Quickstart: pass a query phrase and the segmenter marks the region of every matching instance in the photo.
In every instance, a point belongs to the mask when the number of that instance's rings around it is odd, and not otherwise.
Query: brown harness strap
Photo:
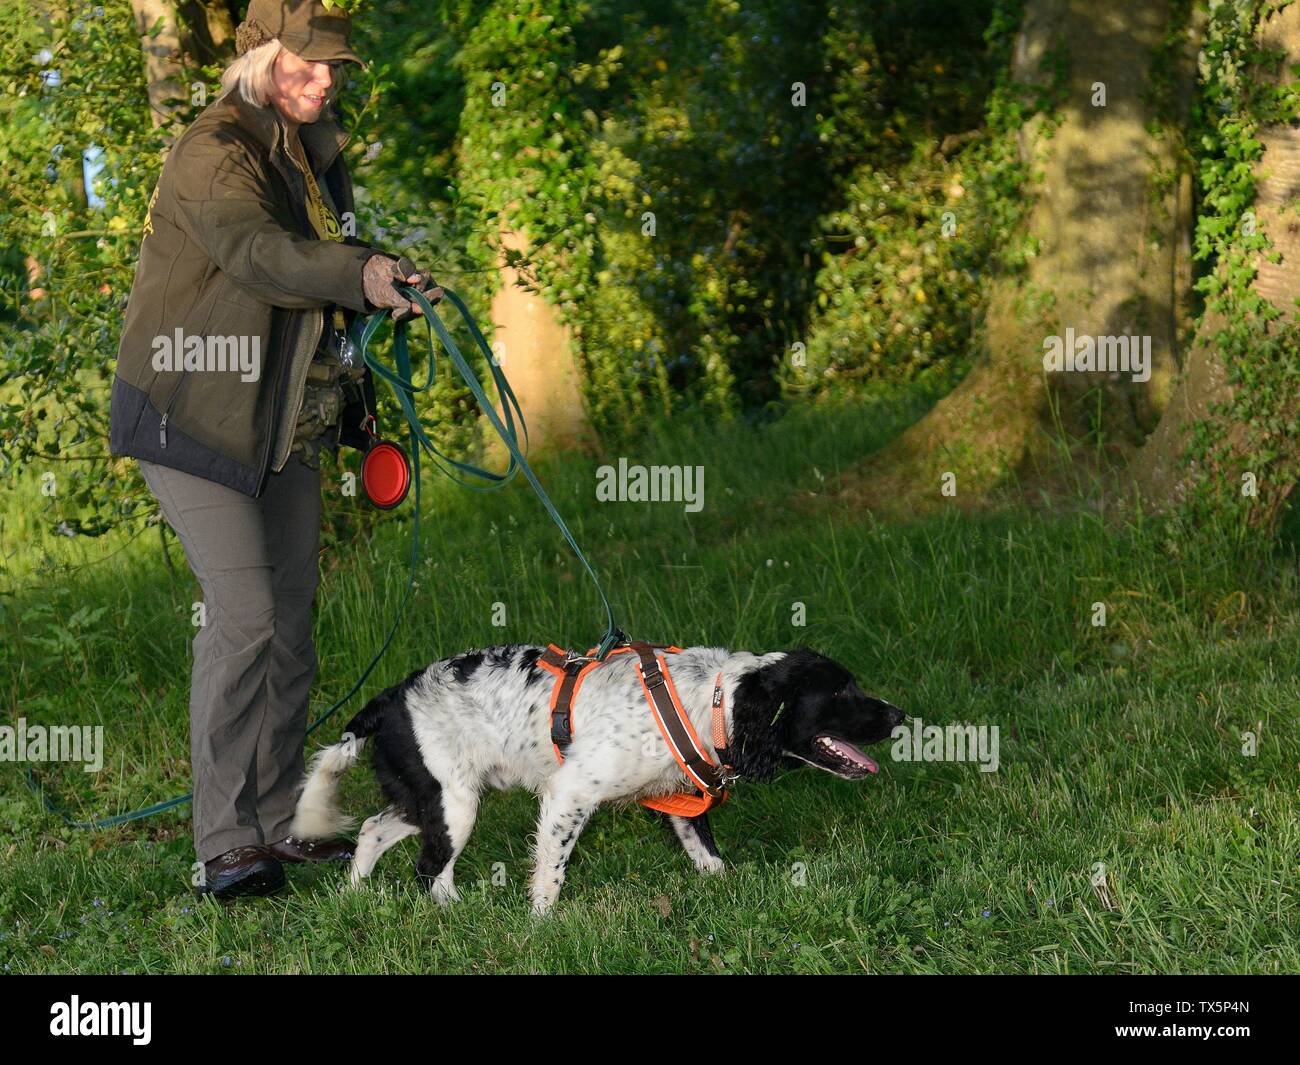
[[[573,732],[572,704],[582,681],[587,672],[600,664],[597,660],[586,662],[580,659],[570,659],[568,652],[552,643],[536,660],[539,666],[555,674],[557,678],[550,701],[551,737],[554,751],[558,761],[563,762],[561,751],[572,742]]]
[[[637,800],[643,806],[676,816],[695,817],[726,798],[723,769],[730,769],[730,755],[727,747],[721,671],[717,677],[712,703],[712,741],[721,764],[713,762],[682,707],[663,657],[654,652],[680,653],[683,649],[674,645],[650,644],[644,641],[633,641],[608,653],[605,661],[617,654],[635,651],[639,655],[638,675],[653,716],[674,759],[697,788],[696,794],[683,793]],[[587,656],[575,658],[552,642],[537,660],[537,665],[557,676],[550,701],[551,739],[557,761],[564,762],[563,751],[573,741],[573,703],[585,674],[602,663],[593,657],[599,648],[590,649]]]
[[[662,656],[656,654],[649,644],[635,640],[629,645],[638,653],[640,678],[653,714],[670,752],[686,774],[700,790],[716,800],[724,792],[720,768],[709,758],[681,704]]]

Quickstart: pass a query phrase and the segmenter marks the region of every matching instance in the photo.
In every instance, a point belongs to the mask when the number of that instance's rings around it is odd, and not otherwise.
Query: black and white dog
[[[471,833],[482,788],[525,787],[541,797],[530,897],[535,913],[545,914],[556,901],[575,840],[598,805],[686,791],[689,781],[660,738],[639,679],[636,654],[612,655],[585,676],[573,708],[572,740],[559,764],[551,743],[549,706],[554,676],[536,664],[543,647],[510,644],[467,653],[416,671],[369,702],[348,724],[342,740],[314,755],[290,832],[304,839],[333,837],[356,823],[337,809],[335,795],[341,775],[354,764],[367,738],[374,741],[374,770],[390,805],[362,825],[351,870],[351,884],[357,887],[387,849],[410,835],[421,833],[423,847],[416,869],[440,903],[456,899],[452,870]],[[862,692],[849,669],[805,647],[760,655],[699,646],[664,655],[681,705],[699,736],[709,738],[715,678],[722,673],[726,731],[733,769],[740,779],[769,779],[785,759],[795,758],[846,779],[860,779],[879,769],[859,748],[885,739],[905,715],[896,707]],[[675,834],[700,872],[715,873],[723,869],[705,813],[693,818],[668,816]]]

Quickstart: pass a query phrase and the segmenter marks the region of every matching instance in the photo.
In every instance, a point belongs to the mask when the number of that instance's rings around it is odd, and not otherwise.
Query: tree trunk
[[[172,0],[132,0],[132,6],[144,54],[148,96],[154,128],[174,124],[179,101],[186,93],[177,15]],[[158,33],[150,33],[161,19],[162,24]]]
[[[154,126],[170,125],[172,140],[182,132],[177,116],[190,98],[185,58],[195,66],[206,64],[224,64],[235,57],[234,25],[229,6],[222,0],[131,0],[145,58],[148,97]],[[155,36],[149,33],[161,18],[163,27]]]
[[[493,346],[528,423],[528,449],[567,447],[591,447],[594,443],[583,403],[580,375],[574,358],[568,330],[559,322],[554,308],[539,295],[522,286],[519,272],[506,265],[503,257],[500,266],[503,281],[492,302]],[[483,419],[487,453],[493,468],[504,468],[510,457],[494,429]],[[501,248],[526,254],[529,246],[526,232],[508,230],[502,222]],[[521,433],[520,446],[522,451],[525,444]],[[505,211],[503,219],[510,216],[511,210]]]
[[[235,57],[234,20],[229,6],[222,0],[182,0],[179,7],[183,46],[187,55],[202,64],[225,64]]]
[[[869,463],[845,486],[853,503],[914,505],[940,501],[943,474],[955,474],[956,499],[971,504],[1010,479],[1028,480],[1063,439],[1072,451],[1100,428],[1119,452],[1131,452],[1156,423],[1174,365],[1180,315],[1186,311],[1190,183],[1175,181],[1153,188],[1153,172],[1177,170],[1172,147],[1150,135],[1155,106],[1143,97],[1150,85],[1153,54],[1168,30],[1170,11],[1167,2],[1134,5],[1125,0],[1029,0],[1012,67],[1016,82],[1047,85],[1043,61],[1051,47],[1064,46],[1069,60],[1059,127],[1049,135],[1039,114],[1021,130],[1020,154],[1034,175],[1025,192],[1035,200],[1026,225],[1040,245],[1023,278],[995,278],[984,325],[986,354],[951,394]],[[1150,337],[1152,370],[1149,382],[1133,382],[1131,373],[1072,372],[1045,374],[1043,360],[1047,337],[1067,338],[1067,328],[1077,337]],[[1190,88],[1190,48],[1174,78],[1182,98]],[[1099,83],[1104,86],[1104,106],[1093,102]]]
[[[1167,412],[1135,463],[1134,475],[1144,500],[1158,507],[1181,503],[1197,476],[1222,476],[1235,479],[1248,470],[1195,470],[1182,457],[1194,424],[1207,419],[1231,439],[1239,434],[1240,427],[1225,423],[1213,408],[1234,398],[1228,371],[1213,340],[1226,324],[1221,313],[1208,312],[1199,326],[1186,369],[1177,384]],[[1272,245],[1270,253],[1280,253],[1280,261],[1271,263],[1265,253],[1256,254],[1253,291],[1283,314],[1270,327],[1270,331],[1295,320],[1297,309],[1293,300],[1300,297],[1300,222],[1292,205],[1300,185],[1300,131],[1288,123],[1264,128],[1258,134],[1263,149],[1252,170],[1256,176],[1255,223]],[[1290,81],[1288,70],[1300,61],[1300,5],[1293,4],[1262,19],[1257,35],[1260,46],[1271,51],[1281,50],[1286,56],[1278,71],[1253,70],[1250,75],[1277,88]],[[1294,487],[1294,482],[1259,485],[1260,519],[1270,525]],[[1300,440],[1277,442],[1295,456]],[[1279,387],[1287,387],[1286,380],[1274,382]],[[1300,398],[1292,397],[1293,404],[1300,407]]]

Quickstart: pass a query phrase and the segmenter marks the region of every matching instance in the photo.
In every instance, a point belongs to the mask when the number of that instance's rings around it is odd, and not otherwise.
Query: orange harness
[[[726,799],[725,783],[730,776],[729,752],[727,748],[721,671],[716,680],[712,703],[712,740],[719,762],[712,760],[682,707],[662,654],[655,652],[680,653],[683,649],[674,645],[652,645],[642,641],[635,641],[609,652],[604,661],[618,654],[634,651],[640,656],[637,670],[650,710],[670,752],[688,778],[696,785],[696,793],[682,792],[660,797],[638,799],[639,804],[667,814],[690,818],[701,814]],[[556,759],[563,764],[563,752],[573,738],[573,703],[584,676],[603,662],[594,658],[597,647],[579,658],[551,643],[536,664],[557,676],[550,701],[551,737]]]

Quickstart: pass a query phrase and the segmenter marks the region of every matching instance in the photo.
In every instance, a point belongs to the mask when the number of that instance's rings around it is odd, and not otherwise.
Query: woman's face
[[[300,124],[312,123],[318,119],[333,84],[333,63],[307,61],[284,48],[279,54],[273,68],[274,91],[271,95],[271,103],[289,121]]]

